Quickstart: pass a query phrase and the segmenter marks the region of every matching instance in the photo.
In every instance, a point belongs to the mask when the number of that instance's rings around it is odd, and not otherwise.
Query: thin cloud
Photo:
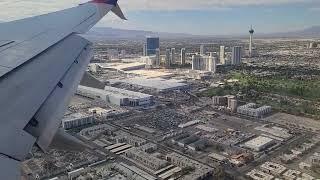
[[[125,11],[135,11],[139,10],[150,11],[167,11],[190,10],[199,10],[203,9],[208,10],[225,10],[233,7],[244,6],[269,5],[294,4],[292,3],[318,3],[314,0],[119,0],[119,3]],[[88,0],[21,0],[0,0],[0,20],[10,20],[28,16],[36,15],[46,13],[57,10],[65,8],[74,6],[80,3],[86,2]]]
[[[178,0],[163,0],[159,1],[151,0],[122,0],[120,3],[124,5],[124,7],[133,9],[137,10],[190,10],[205,9],[207,10],[219,8],[225,8],[241,6],[246,6],[267,5],[279,5],[283,4],[302,3],[312,3],[316,1],[312,0],[182,0],[184,1]]]

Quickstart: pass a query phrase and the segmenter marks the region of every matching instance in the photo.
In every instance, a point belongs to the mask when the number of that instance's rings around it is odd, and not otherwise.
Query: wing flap
[[[3,180],[16,180],[21,179],[20,164],[20,162],[4,156],[0,155],[0,179]]]
[[[38,138],[37,143],[42,150],[47,150],[55,134],[61,123],[61,120],[67,108],[70,99],[76,90],[93,54],[92,53],[92,49],[90,45],[82,48],[82,52],[76,57],[75,56],[74,62],[59,82],[61,84],[55,88],[40,108],[34,117],[38,122],[37,126],[29,129],[28,132],[31,132],[32,135]]]
[[[26,154],[29,147],[24,142],[28,144],[35,142],[24,129],[29,122],[34,116],[61,80],[82,51],[86,47],[90,44],[88,41],[78,36],[74,36],[72,35],[52,47],[40,55],[0,78],[0,93],[6,96],[0,96],[1,119],[0,134],[0,153],[2,153],[22,160]],[[14,149],[19,152],[12,151]],[[12,141],[13,138],[16,141]]]

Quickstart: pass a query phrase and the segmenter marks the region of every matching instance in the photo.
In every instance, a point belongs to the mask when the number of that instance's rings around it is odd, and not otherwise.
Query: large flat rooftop
[[[173,75],[172,73],[162,70],[151,70],[139,69],[141,70],[136,70],[126,71],[126,73],[131,74],[133,74],[145,77],[146,78],[153,78],[168,77]]]
[[[134,62],[130,63],[98,63],[99,66],[104,69],[112,69],[125,71],[130,70],[137,69],[141,69],[145,67],[146,63],[137,62]]]
[[[262,136],[258,136],[260,137],[257,137],[245,143],[244,146],[254,150],[259,151],[266,147],[267,146],[273,143],[274,141],[273,139],[266,137]]]
[[[154,89],[158,91],[165,91],[172,90],[185,89],[189,87],[189,85],[188,84],[182,83],[176,80],[168,80],[160,78],[147,79],[145,78],[134,78],[130,79],[118,79],[110,80],[111,83],[124,83],[139,86],[143,87],[148,88]]]
[[[151,95],[150,95],[138,92],[131,91],[123,89],[121,89],[109,86],[105,86],[104,90],[108,92],[109,93],[121,95],[125,97],[128,97],[133,99],[146,98],[150,98],[153,96]]]
[[[91,92],[107,96],[111,96],[121,98],[142,99],[140,98],[150,98],[153,96],[151,95],[145,94],[138,92],[130,91],[122,89],[109,86],[105,86],[104,90],[100,89],[93,88],[84,86],[80,86],[79,85],[78,90],[82,91]]]
[[[79,119],[85,118],[92,117],[92,115],[89,115],[85,113],[79,112],[78,113],[70,114],[66,116],[61,120],[64,122],[73,121]]]

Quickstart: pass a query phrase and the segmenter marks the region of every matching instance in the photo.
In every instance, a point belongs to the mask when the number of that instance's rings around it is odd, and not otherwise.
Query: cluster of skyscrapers
[[[231,52],[226,53],[226,46],[220,46],[220,51],[217,53],[210,53],[210,55],[206,54],[205,45],[200,45],[200,52],[192,56],[192,70],[198,70],[216,72],[217,64],[224,65],[239,65],[242,63],[243,49],[241,46],[235,46],[231,48]],[[153,66],[160,67],[161,62],[160,45],[160,41],[159,37],[146,37],[146,43],[143,50],[143,56],[148,57],[148,64]],[[183,67],[186,63],[186,49],[182,48],[180,52],[180,62],[178,63],[179,56],[176,55],[176,48],[167,48],[163,57],[164,61],[164,65],[167,67],[172,67],[173,64],[181,64]],[[248,54],[251,58],[253,54],[253,35],[254,31],[251,27],[250,31],[250,41]]]
[[[195,70],[200,70],[207,71],[216,72],[216,67],[217,57],[214,56],[213,53],[210,53],[210,56],[202,55],[193,55],[192,58],[192,69]]]
[[[156,66],[160,66],[161,57],[160,50],[160,42],[159,37],[147,37],[146,40],[146,44],[144,44],[143,52],[143,56],[148,57],[152,62],[146,64],[156,64]],[[167,67],[171,67],[173,63],[174,64],[177,64],[176,49],[174,48],[168,48],[167,50],[166,48],[165,59],[165,66]],[[180,58],[181,56],[180,63],[181,65],[185,65],[186,61],[186,49],[184,48],[182,48]]]
[[[226,56],[226,52],[225,51],[226,47],[224,46],[220,46],[219,58],[216,54],[212,53],[208,56],[205,51],[205,46],[201,44],[200,49],[200,53],[192,56],[192,68],[193,70],[197,70],[210,71],[215,72],[217,64],[226,65],[240,65],[242,62],[242,47],[238,46],[232,47],[232,51],[231,54],[227,54],[230,56]]]

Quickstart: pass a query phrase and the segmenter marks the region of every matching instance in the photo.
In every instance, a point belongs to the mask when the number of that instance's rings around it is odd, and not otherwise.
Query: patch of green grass
[[[320,80],[303,80],[291,79],[279,76],[271,77],[257,77],[252,75],[248,75],[239,73],[235,73],[231,75],[231,78],[239,80],[238,85],[240,90],[241,90],[245,93],[251,90],[255,90],[259,92],[263,92],[277,94],[281,95],[297,97],[310,100],[316,100],[320,99]]]
[[[272,106],[273,109],[277,111],[284,112],[296,115],[304,115],[309,116],[316,119],[320,119],[320,111],[314,104],[320,101],[320,79],[306,80],[292,79],[280,76],[268,77],[257,77],[257,76],[239,73],[230,74],[228,78],[237,79],[240,81],[233,84],[228,84],[223,87],[211,88],[197,95],[207,97],[218,96],[222,96],[231,94],[236,95],[239,91],[245,94],[244,100],[248,102],[255,102],[260,105],[267,105]],[[262,97],[261,94],[263,93],[268,93],[297,98],[299,101],[289,101],[284,99],[272,100],[266,96]],[[258,93],[251,93],[252,91]]]

